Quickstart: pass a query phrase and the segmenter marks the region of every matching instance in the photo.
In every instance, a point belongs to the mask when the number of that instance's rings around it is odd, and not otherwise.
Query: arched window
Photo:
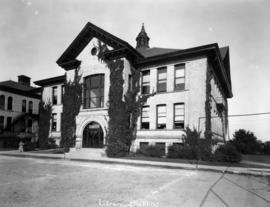
[[[97,75],[92,75],[84,78],[84,108],[99,108],[104,107],[104,74],[95,74]]]
[[[28,110],[31,115],[33,111],[33,102],[31,101],[29,101],[29,106]]]
[[[5,108],[5,97],[6,96],[2,95],[0,97],[0,109],[4,110]]]
[[[22,100],[22,112],[26,112],[26,100]]]
[[[8,103],[7,110],[12,110],[13,100],[14,99],[10,96],[9,98],[8,96]]]

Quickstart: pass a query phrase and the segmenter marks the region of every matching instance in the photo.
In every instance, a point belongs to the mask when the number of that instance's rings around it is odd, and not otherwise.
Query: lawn
[[[270,155],[242,155],[243,161],[248,161],[257,162],[270,164]]]
[[[270,168],[268,167],[254,164],[240,163],[234,163],[218,162],[210,161],[194,160],[182,159],[176,158],[178,159],[172,158],[161,158],[155,157],[137,156],[127,156],[129,157],[118,158],[121,159],[140,160],[147,161],[161,162],[178,163],[192,164],[196,165],[196,164],[200,165],[219,166],[230,166],[239,167],[258,168]],[[270,156],[268,156],[268,164],[270,161]],[[243,160],[247,160],[244,157],[243,155]]]

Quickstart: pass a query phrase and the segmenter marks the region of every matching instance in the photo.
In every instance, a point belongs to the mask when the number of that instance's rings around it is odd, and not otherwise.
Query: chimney
[[[21,76],[18,76],[18,83],[22,84],[26,86],[30,86],[30,82],[31,78],[27,76],[23,75],[19,75]]]

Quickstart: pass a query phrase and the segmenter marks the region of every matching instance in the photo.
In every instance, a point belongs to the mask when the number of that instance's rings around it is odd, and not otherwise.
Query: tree
[[[39,132],[38,130],[39,148],[42,149],[47,149],[48,145],[48,139],[50,128],[50,124],[52,109],[52,107],[50,103],[45,104],[42,100],[39,104]]]
[[[61,139],[60,144],[62,148],[64,148],[64,152],[68,152],[70,148],[71,147],[75,145],[76,135],[76,117],[79,113],[82,102],[82,86],[80,82],[81,76],[77,73],[79,73],[79,69],[78,67],[75,71],[74,80],[72,81],[66,82],[64,86],[63,103],[62,121],[61,128]]]
[[[255,154],[259,152],[261,147],[261,145],[257,138],[254,134],[253,132],[247,131],[244,129],[240,129],[236,131],[235,132],[233,136],[233,141],[232,139],[231,143],[234,144],[238,151],[242,153],[243,154]]]

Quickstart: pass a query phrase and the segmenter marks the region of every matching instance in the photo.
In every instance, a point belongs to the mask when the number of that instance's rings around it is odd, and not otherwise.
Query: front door
[[[89,124],[85,127],[83,134],[83,140],[82,147],[85,148],[103,148],[103,131],[101,127],[98,123],[94,122],[93,122]]]

